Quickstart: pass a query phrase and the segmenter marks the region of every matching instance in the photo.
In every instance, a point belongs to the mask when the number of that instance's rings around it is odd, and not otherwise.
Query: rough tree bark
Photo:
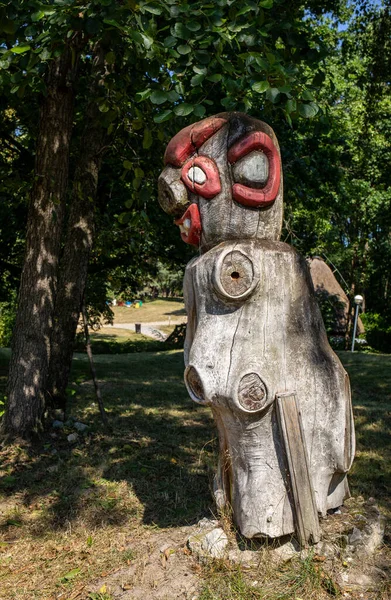
[[[9,438],[20,437],[27,438],[40,430],[45,406],[45,391],[50,355],[50,338],[56,287],[56,278],[68,180],[68,162],[74,110],[74,81],[77,70],[77,60],[69,44],[60,56],[51,63],[47,79],[47,93],[41,102],[39,127],[36,150],[35,177],[29,204],[26,243],[26,254],[20,283],[18,309],[13,340],[7,393],[8,397],[7,407],[2,424],[2,430]]]
[[[99,176],[107,135],[106,128],[101,125],[99,111],[96,98],[98,89],[102,84],[106,71],[103,48],[95,48],[94,73],[90,96],[91,100],[87,109],[85,129],[81,140],[79,158],[73,182],[70,210],[65,239],[65,244],[61,263],[57,297],[56,299],[54,324],[51,337],[51,356],[47,391],[48,401],[53,405],[64,408],[73,352],[73,346],[87,278],[88,263],[94,237],[95,223],[95,201]]]

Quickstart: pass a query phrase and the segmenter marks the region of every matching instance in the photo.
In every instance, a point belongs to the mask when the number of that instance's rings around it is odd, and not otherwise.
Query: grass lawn
[[[130,564],[137,558],[141,542],[153,533],[171,531],[210,515],[213,508],[210,489],[217,451],[216,434],[209,410],[190,401],[183,383],[183,351],[168,351],[114,355],[97,355],[95,361],[103,397],[113,429],[112,433],[104,432],[100,421],[86,356],[77,353],[73,364],[70,415],[90,426],[90,432],[72,445],[66,439],[72,428],[48,433],[40,447],[17,445],[2,451],[0,479],[0,597],[5,600],[72,599],[111,600],[110,594],[90,595],[82,591],[87,583]],[[351,377],[357,436],[357,454],[350,480],[354,495],[374,496],[387,514],[391,517],[391,356],[346,353],[339,354]],[[207,582],[199,600],[249,600],[265,598],[274,600],[277,596],[265,596],[247,585],[241,572],[229,572],[222,567],[219,583],[213,583],[220,571],[199,570],[199,577]],[[308,582],[314,575],[313,564],[303,563],[297,582],[305,570],[308,576],[292,595],[278,596],[282,598],[329,598],[321,591],[308,591]],[[4,389],[9,352],[0,350],[0,394]]]
[[[181,322],[185,321],[186,313],[184,307],[183,299],[177,298],[169,298],[167,299],[158,299],[144,302],[140,308],[112,307],[114,314],[114,323],[133,323],[135,322],[144,323],[164,321]]]

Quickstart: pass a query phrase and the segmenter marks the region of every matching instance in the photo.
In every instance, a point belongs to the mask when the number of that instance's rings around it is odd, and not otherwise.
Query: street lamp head
[[[354,298],[354,300],[355,304],[360,305],[364,304],[363,303],[363,299],[364,300],[363,296],[359,295],[356,295]]]

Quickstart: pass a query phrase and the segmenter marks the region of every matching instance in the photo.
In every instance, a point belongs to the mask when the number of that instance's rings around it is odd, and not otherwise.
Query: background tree
[[[57,172],[54,152],[48,152],[46,177],[34,178],[33,197],[40,181],[49,190],[46,197],[39,197],[28,217],[27,251],[21,289],[10,376],[8,406],[3,428],[9,435],[29,435],[40,428],[47,398],[63,400],[71,356],[71,346],[86,282],[88,260],[99,271],[99,250],[105,237],[112,241],[118,226],[112,227],[113,213],[126,232],[118,235],[134,246],[131,251],[101,252],[100,257],[115,272],[119,256],[125,262],[137,255],[136,242],[142,238],[141,254],[173,260],[177,250],[171,234],[156,236],[157,230],[169,231],[169,224],[154,205],[156,178],[167,137],[189,122],[225,109],[251,111],[271,121],[286,142],[283,149],[288,158],[287,179],[293,184],[287,195],[296,201],[287,219],[287,231],[309,241],[314,233],[321,239],[320,224],[327,230],[332,203],[323,174],[319,182],[306,173],[304,188],[307,198],[305,206],[293,169],[306,163],[307,151],[314,147],[308,163],[315,161],[317,132],[327,141],[333,138],[327,116],[335,107],[326,107],[319,114],[320,89],[327,90],[333,86],[331,72],[339,50],[337,20],[333,28],[321,15],[328,13],[341,20],[350,16],[343,2],[293,2],[288,5],[281,0],[239,1],[218,0],[214,5],[176,0],[120,4],[110,0],[98,0],[82,3],[71,0],[36,2],[4,3],[0,12],[0,28],[2,32],[3,101],[10,99],[16,115],[13,129],[3,131],[11,136],[11,143],[29,151],[36,142],[36,159],[40,156],[39,148],[53,149],[66,155]],[[53,104],[60,111],[65,111],[62,134],[42,119],[47,130],[37,130],[34,110],[26,111],[21,105],[41,106],[41,115],[57,89],[72,100]],[[319,188],[328,200],[326,209],[317,213],[320,204],[310,198]],[[305,227],[299,228],[307,218],[308,201],[315,208]],[[14,151],[11,163],[29,159],[20,149],[19,159]],[[42,280],[40,251],[48,263]],[[130,280],[140,268],[139,260],[135,269],[127,268]],[[65,85],[56,85],[55,73],[62,74]],[[147,257],[146,270],[157,269]],[[317,116],[316,125],[310,125],[307,118]],[[49,234],[50,253],[43,248]],[[35,304],[39,287],[42,301]],[[24,301],[27,289],[34,292]],[[21,180],[33,182],[25,173]],[[67,182],[68,158],[71,176]],[[124,199],[123,206],[117,208],[117,201]],[[38,259],[31,260],[34,247]],[[334,93],[335,106],[340,102]],[[59,363],[64,366],[60,377]]]

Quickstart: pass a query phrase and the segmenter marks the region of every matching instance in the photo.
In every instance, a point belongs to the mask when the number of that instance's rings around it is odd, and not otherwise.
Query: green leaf
[[[153,139],[151,131],[147,128],[144,130],[143,145],[143,149],[149,150],[148,149],[152,146],[153,140]]]
[[[182,103],[174,108],[174,113],[178,116],[186,116],[193,112],[194,106],[191,104],[186,103]]]
[[[205,77],[203,74],[197,74],[192,77],[190,82],[193,87],[201,84]]]
[[[176,38],[172,36],[169,36],[165,38],[163,43],[166,48],[170,48],[175,46],[177,44],[177,40]]]
[[[185,44],[186,45],[180,45],[177,47],[177,51],[182,55],[185,55],[190,53],[191,52],[191,48],[189,45]]]
[[[171,32],[173,36],[183,39],[188,40],[190,36],[189,35],[189,31],[182,23],[178,22],[171,28]]]
[[[151,89],[147,89],[141,92],[137,92],[136,97],[136,101],[139,102],[146,100],[151,94]]]
[[[33,22],[37,22],[42,19],[45,15],[45,12],[41,10],[39,10],[31,15],[31,21]]]
[[[314,101],[314,98],[312,94],[309,90],[305,89],[301,95],[301,99],[307,101],[311,102]]]
[[[291,113],[296,112],[297,108],[297,104],[296,100],[292,99],[288,99],[285,106],[286,106],[286,109],[287,113]]]
[[[146,36],[146,35],[134,30],[129,30],[129,35],[133,40],[141,45],[145,45],[144,46],[148,51],[152,45],[153,41],[150,37]]]
[[[246,14],[252,10],[254,10],[254,6],[250,6],[246,5],[236,13],[236,17]]]
[[[128,223],[131,217],[131,214],[128,212],[122,212],[118,217],[118,219],[119,223],[124,225]]]
[[[136,167],[134,171],[135,175],[135,176],[137,179],[141,179],[143,178],[145,174],[143,170],[139,167]]]
[[[317,113],[319,109],[319,107],[314,103],[307,104],[299,103],[298,106],[298,111],[301,116],[305,118],[313,118]]]
[[[273,87],[266,89],[266,95],[267,99],[273,103],[274,103],[278,100],[280,93],[278,89],[278,88]]]
[[[198,105],[194,107],[194,111],[193,111],[196,116],[201,118],[205,115],[206,109],[203,105]]]
[[[155,123],[162,123],[170,119],[173,115],[173,111],[171,110],[167,110],[155,116],[153,120],[154,120]]]
[[[123,165],[124,169],[129,170],[133,168],[133,163],[131,161],[125,160],[124,162],[123,160]]]
[[[259,81],[261,82],[256,82],[251,86],[254,91],[258,93],[263,93],[270,88],[270,85],[268,81]]]
[[[201,50],[195,52],[195,58],[202,64],[209,64],[211,60],[211,57],[209,53],[203,50]]]
[[[31,49],[30,45],[21,45],[17,46],[13,46],[15,47],[11,48],[11,52],[15,54],[22,54],[29,51]]]
[[[77,576],[81,571],[81,569],[80,568],[76,568],[70,571],[61,578],[61,582],[66,582],[71,580]]]
[[[216,83],[222,80],[222,75],[220,74],[213,74],[209,76],[208,75],[207,80],[211,82]]]
[[[259,6],[263,8],[268,9],[273,7],[273,0],[261,0],[263,1],[259,2]]]
[[[201,30],[201,25],[199,22],[195,21],[190,21],[186,23],[187,30],[188,29],[193,32],[199,31],[200,28]]]
[[[125,28],[116,21],[117,20],[111,19],[103,19],[103,22],[108,25],[110,25],[117,28],[118,29],[123,32],[125,32]]]
[[[112,52],[108,52],[105,57],[105,61],[109,64],[114,64],[115,62],[115,53],[111,51]]]
[[[168,92],[167,97],[170,102],[176,102],[180,97],[180,95],[174,90],[172,90]]]
[[[150,99],[153,104],[155,104],[159,105],[163,103],[168,99],[168,95],[166,91],[156,90],[151,94]]]
[[[163,10],[160,6],[151,4],[143,4],[142,6],[142,10],[149,12],[156,15],[160,15],[161,14]]]
[[[193,67],[193,71],[197,74],[201,74],[205,75],[207,72],[207,68],[205,67],[200,68],[200,67],[196,65],[194,66]]]
[[[268,71],[269,67],[268,63],[260,56],[255,56],[255,60],[258,66],[260,66],[264,71]]]

